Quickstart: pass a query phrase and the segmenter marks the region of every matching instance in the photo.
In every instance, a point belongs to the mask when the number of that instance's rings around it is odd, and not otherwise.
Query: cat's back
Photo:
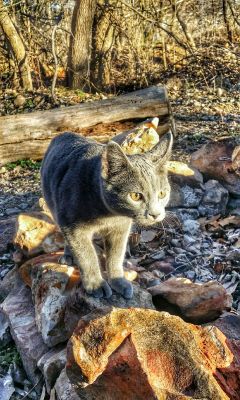
[[[80,157],[86,155],[86,157],[93,156],[99,154],[101,149],[101,145],[97,144],[97,143],[82,136],[69,132],[64,133],[59,135],[54,138],[51,142],[48,148],[44,158],[43,163],[44,165],[45,160],[53,157],[56,159],[63,160],[75,158],[77,155],[79,159]]]

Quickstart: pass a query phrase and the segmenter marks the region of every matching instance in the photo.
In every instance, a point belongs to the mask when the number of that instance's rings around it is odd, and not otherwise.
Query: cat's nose
[[[151,212],[152,213],[148,213],[148,217],[152,219],[153,220],[157,220],[160,215],[161,214],[157,213]]]
[[[157,211],[153,211],[153,210],[148,213],[148,217],[150,220],[158,222],[163,220],[165,217],[165,210],[161,210],[160,212],[156,210]]]

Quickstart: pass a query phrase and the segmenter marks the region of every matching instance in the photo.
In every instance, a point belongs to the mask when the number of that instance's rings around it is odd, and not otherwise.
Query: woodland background
[[[175,89],[187,90],[191,85],[213,89],[220,88],[228,89],[232,85],[239,85],[240,0],[117,0],[63,0],[57,1],[35,0],[0,0],[0,89],[21,88],[29,91],[52,87],[52,95],[54,99],[54,88],[66,86],[75,90],[94,93],[101,91],[116,93],[148,86],[155,83],[165,83],[170,81]]]

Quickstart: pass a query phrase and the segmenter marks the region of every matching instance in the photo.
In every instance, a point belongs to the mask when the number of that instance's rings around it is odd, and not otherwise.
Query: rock
[[[200,225],[199,222],[191,219],[186,219],[183,223],[182,227],[183,231],[189,234],[194,235],[198,234],[200,229]]]
[[[0,347],[4,346],[11,342],[12,339],[10,333],[9,328],[9,324],[5,315],[0,311]]]
[[[9,243],[12,243],[15,231],[16,219],[16,218],[11,217],[13,218],[10,218],[3,220],[0,221],[0,252],[5,251],[6,251],[7,247]]]
[[[133,307],[154,308],[150,294],[136,285],[134,285],[134,295],[132,299],[126,300],[120,295],[114,292],[110,299],[98,299],[86,294],[80,283],[80,274],[78,269],[64,265],[59,265],[57,262],[62,252],[50,254],[39,256],[28,261],[20,267],[20,273],[25,283],[32,288],[32,294],[35,307],[36,321],[39,332],[41,332],[44,342],[50,347],[54,346],[59,343],[65,342],[71,335],[80,318],[95,309],[96,310],[104,306]]]
[[[164,274],[168,274],[174,272],[175,270],[175,269],[172,264],[172,263],[165,261],[154,261],[156,262],[152,263],[150,268],[148,269],[154,273],[157,270]]]
[[[231,308],[232,302],[232,298],[221,284],[216,281],[212,281],[201,284],[192,282],[188,279],[182,278],[171,278],[157,286],[148,289],[153,296],[154,303],[159,310],[165,310],[165,303],[161,304],[161,300],[165,300],[169,303],[178,307],[175,314],[180,310],[180,314],[185,320],[195,322],[195,323],[212,321],[218,317],[222,312]]]
[[[150,286],[153,286],[149,283],[154,280],[155,280],[155,277],[152,272],[148,271],[144,271],[138,274],[138,281],[140,284],[142,286],[146,288]]]
[[[10,400],[10,399],[12,395],[15,391],[12,378],[10,373],[7,373],[7,375],[3,376],[1,374],[0,379],[0,395],[1,400]]]
[[[61,372],[61,373],[56,383],[55,388],[57,395],[58,400],[81,400],[79,396],[76,393],[70,382],[68,377],[67,377],[65,369]]]
[[[5,210],[5,214],[8,216],[10,216],[14,215],[19,214],[20,210],[21,209],[14,207],[16,208],[8,208]]]
[[[22,360],[24,368],[30,380],[35,384],[39,381],[40,374],[37,368],[37,363],[41,356],[49,350],[43,342],[41,335],[38,333],[35,321],[34,308],[31,298],[31,293],[30,289],[26,287],[19,277],[15,283],[15,287],[1,305],[0,308],[2,312],[6,315],[10,328],[11,334]]]
[[[196,168],[200,171],[207,177],[211,179],[215,179],[219,181],[229,192],[233,194],[240,195],[240,177],[239,173],[240,153],[240,148],[235,140],[227,141],[211,142],[204,145],[198,150],[192,154],[190,165]]]
[[[202,216],[212,217],[212,216],[220,214],[224,215],[226,211],[226,208],[228,200],[228,191],[217,181],[213,180],[209,180],[204,186],[205,190],[200,206],[198,208],[199,211]]]
[[[170,200],[168,204],[168,208],[180,207],[189,208],[197,207],[201,200],[203,193],[201,186],[203,182],[203,178],[200,172],[193,168],[191,168],[185,164],[180,162],[169,162],[169,164],[173,163],[175,167],[172,168],[168,167],[169,173],[169,178],[171,186],[171,191]]]
[[[43,373],[47,391],[50,395],[51,390],[54,386],[58,377],[63,369],[65,368],[66,360],[66,349],[65,347],[61,349],[56,348],[51,350],[42,356],[38,362],[38,367],[42,372]]]
[[[7,273],[2,281],[0,281],[0,300],[2,300],[8,296],[8,295],[14,287],[17,279],[18,279],[18,268],[16,267],[15,266],[12,270]]]
[[[25,256],[30,257],[39,254],[43,252],[48,253],[56,251],[64,247],[64,240],[62,234],[47,213],[41,212],[30,212],[28,213],[20,214],[17,219],[16,236],[15,234],[14,242],[15,246],[22,251]]]
[[[152,310],[134,309],[104,308],[81,319],[68,344],[66,371],[70,381],[81,399],[90,400],[118,400],[127,399],[132,400],[161,399],[197,399],[220,400],[229,399],[216,380],[214,374],[217,368],[227,368],[231,363],[233,358],[225,343],[226,337],[216,328],[208,329],[186,323],[179,318],[164,312],[160,313]]]
[[[176,161],[169,161],[167,164],[170,181],[179,185],[182,186],[185,184],[189,185],[191,187],[199,187],[199,184],[203,183],[203,177],[201,173],[196,169],[182,162]]]
[[[168,208],[179,207],[191,208],[198,207],[200,203],[203,196],[203,192],[202,189],[191,188],[191,187],[187,185],[182,186],[178,185],[174,184],[176,185],[172,185],[171,191],[170,200],[168,204]]]
[[[216,371],[216,377],[219,382],[231,400],[240,400],[240,315],[236,315],[231,313],[226,313],[221,317],[215,321],[211,324],[218,328],[227,338],[226,343],[228,347],[234,356],[233,360],[231,364],[228,368],[221,368]]]
[[[231,211],[231,215],[232,214],[240,215],[240,197],[236,198],[230,196],[229,199],[228,203],[227,204],[227,209]]]
[[[26,98],[22,95],[18,94],[15,99],[14,101],[14,105],[17,107],[21,107],[25,104],[26,100]]]
[[[172,208],[171,210],[176,216],[176,217],[181,223],[185,221],[186,220],[196,220],[199,216],[200,215],[198,209],[191,208]]]

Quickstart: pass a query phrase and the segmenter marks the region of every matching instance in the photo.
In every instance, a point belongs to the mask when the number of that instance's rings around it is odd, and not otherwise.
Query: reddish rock
[[[190,165],[196,168],[209,178],[215,179],[221,182],[222,184],[230,193],[240,195],[240,146],[237,146],[235,141],[227,141],[211,142],[204,145],[198,150],[192,154]]]
[[[232,313],[225,313],[222,317],[212,323],[212,325],[216,326],[227,338],[226,343],[228,347],[232,353],[234,357],[231,365],[227,368],[221,368],[217,370],[215,374],[218,381],[231,400],[240,400],[240,316]]]
[[[149,269],[149,270],[155,272],[153,271],[157,270],[165,274],[169,274],[175,271],[175,269],[172,264],[174,264],[167,261],[154,261],[156,262],[152,263]]]
[[[89,400],[97,399],[102,400],[153,400],[172,399],[177,400],[194,399],[223,400],[229,398],[221,388],[214,376],[215,368],[226,368],[231,364],[233,356],[225,344],[226,337],[215,327],[210,330],[189,324],[177,317],[151,310],[133,309],[106,308],[82,318],[68,343],[66,371],[71,383],[80,397]]]
[[[177,306],[181,313],[181,316],[188,321],[197,322],[206,322],[214,320],[225,311],[230,309],[232,304],[232,298],[221,284],[216,281],[212,281],[205,283],[192,283],[189,279],[181,278],[172,278],[160,284],[148,289],[154,298],[154,303],[159,311],[164,310],[161,307],[161,301],[164,300],[173,305]],[[165,311],[166,303],[163,302]]]
[[[17,219],[16,232],[15,236],[14,241],[16,248],[21,250],[25,256],[30,257],[37,255],[41,253],[50,253],[56,251],[64,247],[64,241],[63,237],[61,233],[53,221],[47,213],[34,211],[30,213],[25,213],[18,215]]]

